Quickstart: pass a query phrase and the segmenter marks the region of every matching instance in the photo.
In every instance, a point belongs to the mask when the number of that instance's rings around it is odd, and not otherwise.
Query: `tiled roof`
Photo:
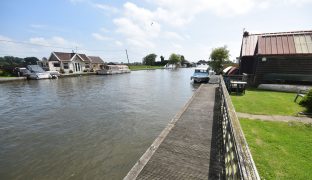
[[[78,55],[82,60],[86,62],[90,62],[90,59],[84,54],[71,53],[63,52],[53,52],[58,59],[62,61],[69,61],[76,55]]]
[[[312,31],[297,31],[295,32],[289,32],[273,33],[255,34],[247,35],[243,37],[241,53],[242,56],[252,56],[257,54],[260,55],[283,55],[306,54],[312,54]]]
[[[71,59],[75,54],[76,53],[72,53],[60,52],[54,52],[54,53],[58,58],[59,60],[64,61],[70,61]]]
[[[104,64],[104,61],[98,56],[88,56],[91,61],[91,63],[102,64]]]
[[[86,62],[90,62],[90,59],[84,54],[78,54],[82,59],[82,60]]]

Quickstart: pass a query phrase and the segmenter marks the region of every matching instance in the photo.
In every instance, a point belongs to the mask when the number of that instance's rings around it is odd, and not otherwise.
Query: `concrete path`
[[[181,112],[177,114],[140,159],[130,171],[124,179],[180,179],[223,179],[223,158],[220,151],[222,142],[220,137],[217,135],[222,135],[221,130],[221,125],[218,120],[220,115],[220,104],[219,93],[215,93],[219,85],[207,84],[202,84]]]
[[[275,121],[288,122],[293,121],[305,123],[312,123],[312,118],[306,117],[300,117],[290,116],[272,115],[257,115],[244,113],[238,112],[236,112],[237,116],[240,118],[256,119],[261,120]]]

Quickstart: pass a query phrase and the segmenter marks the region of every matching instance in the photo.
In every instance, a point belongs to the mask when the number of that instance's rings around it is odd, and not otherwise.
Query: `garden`
[[[240,118],[240,122],[247,141],[249,145],[250,149],[261,179],[311,179],[312,175],[312,123],[303,123],[292,121],[286,122],[258,120],[253,120],[244,118]],[[240,96],[232,95],[231,98],[236,111],[237,112],[252,114],[271,115],[290,116],[297,117],[298,113],[301,112],[309,113],[312,111],[311,107],[312,99],[312,89],[301,99],[297,98],[299,103],[294,102],[294,98],[296,97],[296,93],[291,93],[267,91],[255,89],[246,90],[246,95]]]

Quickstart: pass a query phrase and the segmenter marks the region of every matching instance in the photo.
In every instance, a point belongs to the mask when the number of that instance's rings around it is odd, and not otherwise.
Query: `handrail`
[[[246,180],[244,179],[260,180],[260,178],[256,167],[251,154],[246,140],[241,127],[233,105],[225,84],[224,80],[222,76],[220,76],[220,83],[221,105],[221,110],[223,141],[223,147],[225,162],[225,175],[226,179],[241,179]]]

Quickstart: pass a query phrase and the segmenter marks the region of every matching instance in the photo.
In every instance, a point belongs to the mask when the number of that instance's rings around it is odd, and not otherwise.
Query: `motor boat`
[[[33,79],[37,80],[42,79],[50,79],[52,78],[51,74],[45,71],[38,65],[27,65],[27,67],[26,67],[29,72],[28,74],[27,72],[27,79]]]
[[[199,66],[195,68],[194,73],[191,77],[191,80],[195,81],[193,82],[196,83],[208,82],[210,78],[209,75],[209,66]]]

